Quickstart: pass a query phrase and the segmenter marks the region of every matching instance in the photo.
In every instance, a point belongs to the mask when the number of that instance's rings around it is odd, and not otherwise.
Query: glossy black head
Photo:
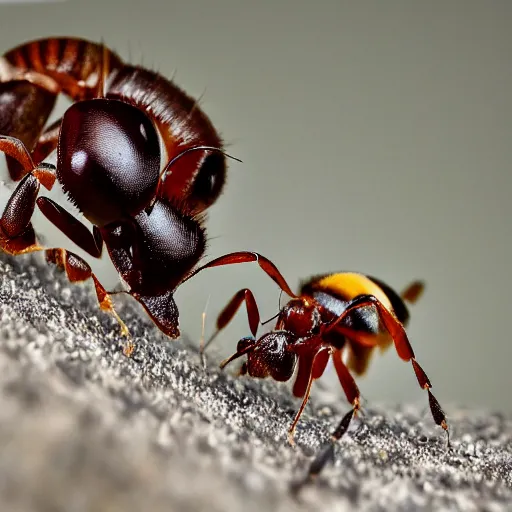
[[[66,112],[62,120],[58,149],[57,177],[73,202],[92,223],[100,227],[137,214],[150,203],[156,193],[160,172],[160,148],[158,136],[152,122],[142,110],[121,101],[109,99],[95,99],[75,103]]]
[[[273,331],[263,335],[258,341],[254,349],[248,352],[247,357],[247,370],[250,376],[263,378],[269,376],[278,381],[287,381],[292,377],[297,360],[296,354],[288,349],[296,339],[293,333],[286,331]],[[238,344],[237,351],[241,351],[249,341],[244,338]]]

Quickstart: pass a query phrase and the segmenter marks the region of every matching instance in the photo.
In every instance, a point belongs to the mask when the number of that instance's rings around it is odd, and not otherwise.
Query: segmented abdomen
[[[18,71],[33,71],[50,77],[55,80],[63,92],[75,100],[93,97],[97,95],[97,86],[100,75],[103,71],[105,78],[122,67],[123,63],[117,55],[103,45],[76,38],[49,38],[32,41],[19,46],[7,52],[3,57]]]

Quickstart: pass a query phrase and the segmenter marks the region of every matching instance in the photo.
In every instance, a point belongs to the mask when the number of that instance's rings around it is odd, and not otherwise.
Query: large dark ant
[[[270,377],[278,381],[289,381],[296,374],[293,390],[293,395],[303,400],[288,430],[288,440],[293,446],[295,429],[309,398],[313,381],[322,376],[331,357],[345,395],[352,408],[343,418],[331,435],[332,441],[321,450],[310,466],[307,479],[316,476],[334,455],[334,443],[342,437],[348,429],[352,419],[360,409],[360,392],[351,372],[360,375],[364,373],[376,348],[385,349],[394,344],[398,356],[405,361],[410,361],[420,387],[427,390],[430,408],[434,421],[446,431],[449,446],[449,432],[445,414],[431,391],[431,382],[417,361],[405,330],[410,316],[405,302],[414,303],[423,291],[423,282],[415,281],[399,295],[381,280],[360,273],[342,272],[315,276],[303,282],[298,296],[291,291],[277,268],[273,265],[271,276],[292,299],[278,312],[275,328],[256,339],[260,316],[255,298],[248,288],[237,292],[217,317],[217,329],[204,346],[203,351],[230,321],[244,301],[252,336],[240,339],[234,354],[220,364],[221,369],[239,357],[248,356],[238,373],[259,378]],[[197,270],[217,265],[215,260]]]
[[[10,197],[0,218],[0,250],[13,255],[45,250],[47,260],[64,269],[71,282],[93,280],[100,307],[116,316],[125,335],[129,331],[114,310],[111,295],[99,281],[88,263],[76,254],[61,248],[42,247],[31,224],[35,207],[85,253],[99,259],[104,245],[129,294],[143,306],[157,326],[169,337],[179,337],[179,315],[173,296],[174,291],[199,262],[205,251],[206,238],[202,215],[221,195],[226,176],[226,165],[221,138],[196,102],[170,81],[156,72],[123,63],[119,56],[101,44],[73,38],[49,38],[26,43],[6,53],[0,60],[0,151],[5,152],[11,181],[20,182]],[[54,200],[39,194],[41,185],[50,191],[57,181],[70,200],[92,225],[91,229]],[[46,127],[59,93],[73,101],[60,120]],[[130,353],[134,346],[128,342],[125,352]]]

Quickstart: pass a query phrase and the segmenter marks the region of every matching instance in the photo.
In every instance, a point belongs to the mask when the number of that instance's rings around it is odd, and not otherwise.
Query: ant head
[[[295,369],[297,358],[296,354],[288,349],[295,342],[296,338],[292,332],[278,330],[266,333],[257,340],[252,337],[243,338],[238,342],[237,351],[233,356],[221,363],[221,369],[235,359],[243,355],[247,354],[247,361],[246,366],[249,376],[263,378],[269,376],[278,381],[286,381],[291,378]]]
[[[301,338],[311,336],[317,334],[320,328],[321,317],[316,303],[313,299],[304,297],[299,297],[289,301],[283,308],[280,313],[278,323],[279,328],[292,332],[296,337]]]

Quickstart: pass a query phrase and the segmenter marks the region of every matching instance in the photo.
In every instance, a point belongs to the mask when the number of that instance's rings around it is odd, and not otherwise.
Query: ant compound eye
[[[225,181],[226,167],[224,155],[219,153],[209,153],[204,157],[200,163],[200,167],[193,184],[191,192],[191,201],[197,201],[204,209],[214,203],[222,191]]]
[[[250,336],[240,339],[237,345],[237,352],[241,352],[242,351],[246,348],[251,345],[255,342],[255,338],[251,336]]]
[[[71,199],[88,219],[99,227],[137,214],[149,203],[156,193],[160,171],[160,145],[156,130],[148,116],[141,110],[122,101],[109,99],[95,99],[75,103],[66,112],[63,118],[59,137],[57,175],[59,180]]]

